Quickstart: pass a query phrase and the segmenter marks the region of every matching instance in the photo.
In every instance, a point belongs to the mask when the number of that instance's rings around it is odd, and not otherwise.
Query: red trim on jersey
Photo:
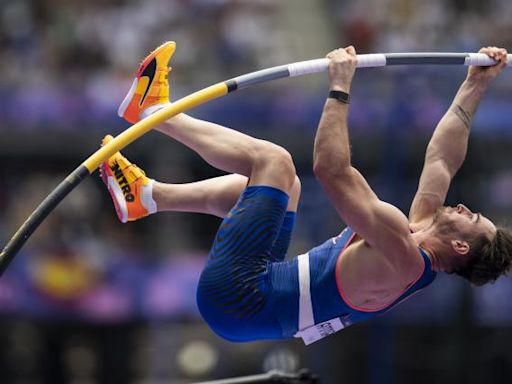
[[[390,303],[376,309],[366,309],[355,305],[350,302],[346,294],[343,290],[341,286],[339,274],[339,261],[343,253],[352,242],[357,234],[354,232],[348,240],[340,252],[336,262],[335,274],[336,282],[339,294],[347,305],[351,308],[358,311],[365,312],[378,312],[383,310],[389,307],[394,304],[397,299],[399,298],[412,286],[422,277],[426,267],[425,261],[420,251],[421,258],[424,264],[424,269],[414,281],[407,287]]]

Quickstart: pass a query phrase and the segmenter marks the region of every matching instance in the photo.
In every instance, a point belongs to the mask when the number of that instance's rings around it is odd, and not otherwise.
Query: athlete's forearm
[[[333,177],[347,172],[350,168],[351,160],[347,121],[348,111],[348,103],[329,97],[325,103],[315,139],[314,150],[314,168],[315,174],[325,180],[329,180]],[[329,87],[330,91],[339,92],[349,94],[357,62],[356,52],[353,46],[332,51],[326,56],[329,60],[328,75],[329,73]]]
[[[316,174],[329,172],[330,174],[342,172],[350,167],[351,160],[347,119],[348,113],[348,105],[340,102],[334,99],[328,98],[325,103],[323,111],[317,131],[314,146],[314,169]]]
[[[472,118],[476,111],[482,97],[488,87],[487,83],[477,81],[467,78],[459,89],[452,104],[438,124],[427,149],[426,161],[443,161],[453,177],[464,161],[467,152],[468,140],[471,128]]]
[[[490,84],[490,80],[483,80],[473,79],[472,77],[468,77],[462,84],[459,89],[454,99],[453,104],[457,104],[459,106],[467,113],[472,116],[475,114],[481,99],[487,90]]]

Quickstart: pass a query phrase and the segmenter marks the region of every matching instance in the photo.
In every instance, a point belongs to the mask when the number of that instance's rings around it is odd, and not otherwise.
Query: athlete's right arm
[[[328,98],[325,104],[316,135],[314,149],[314,172],[342,219],[371,246],[381,249],[388,257],[393,258],[402,265],[408,265],[403,259],[413,251],[414,243],[410,235],[408,220],[404,214],[395,207],[380,200],[372,190],[362,175],[351,164],[350,148],[347,123],[348,105],[332,98]],[[334,51],[327,55],[330,60],[329,69],[330,89],[349,93],[357,59],[353,47]]]

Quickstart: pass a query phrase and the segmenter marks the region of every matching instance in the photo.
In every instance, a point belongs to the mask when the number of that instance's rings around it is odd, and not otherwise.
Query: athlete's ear
[[[468,253],[470,249],[469,243],[465,241],[459,240],[451,240],[451,245],[454,251],[457,253],[461,255],[464,255]]]

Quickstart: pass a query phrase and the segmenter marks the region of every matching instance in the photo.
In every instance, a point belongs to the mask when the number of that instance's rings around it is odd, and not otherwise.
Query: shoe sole
[[[125,113],[131,102],[138,84],[138,80],[139,79],[135,78],[130,89],[122,102],[119,107],[117,112],[119,117],[124,118]]]
[[[118,219],[123,223],[126,223],[128,220],[128,208],[125,200],[124,195],[121,189],[117,183],[115,177],[109,175],[110,171],[108,168],[108,166],[105,161],[100,168],[100,175],[103,182],[107,188],[112,198]]]

